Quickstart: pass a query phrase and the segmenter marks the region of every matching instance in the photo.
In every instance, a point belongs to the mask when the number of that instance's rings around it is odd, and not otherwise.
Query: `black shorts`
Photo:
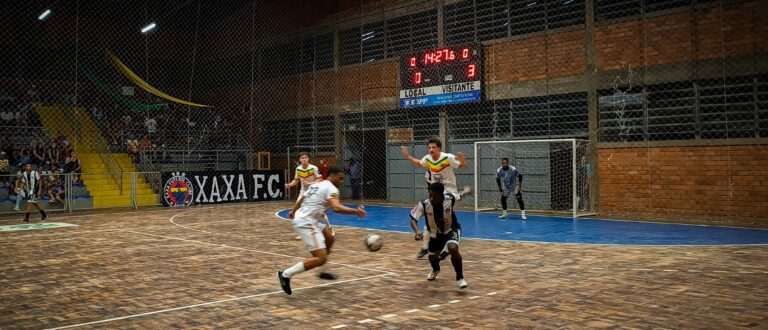
[[[443,250],[443,249],[448,242],[455,242],[457,245],[460,241],[460,229],[457,228],[452,230],[445,234],[438,233],[435,238],[430,238],[428,245],[428,249],[430,253],[437,253]]]

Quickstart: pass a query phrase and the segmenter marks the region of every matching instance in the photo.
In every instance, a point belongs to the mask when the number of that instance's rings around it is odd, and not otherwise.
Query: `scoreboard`
[[[406,108],[463,103],[480,101],[482,96],[482,48],[480,44],[470,44],[458,46],[438,48],[419,52],[402,57],[400,65],[400,108]]]

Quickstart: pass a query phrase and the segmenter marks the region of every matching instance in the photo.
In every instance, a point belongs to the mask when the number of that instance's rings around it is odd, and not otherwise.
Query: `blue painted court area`
[[[593,244],[640,245],[731,245],[768,244],[768,230],[707,226],[686,225],[625,221],[528,215],[528,221],[521,221],[518,215],[510,215],[510,219],[497,219],[498,214],[494,213],[458,211],[457,216],[462,228],[462,237],[535,242]],[[332,225],[405,232],[410,233],[409,216],[410,208],[375,206],[366,206],[368,217],[362,220],[354,216],[341,215],[329,212],[329,218]],[[286,218],[288,210],[281,210],[277,215]],[[423,217],[419,223],[421,227],[424,223]]]

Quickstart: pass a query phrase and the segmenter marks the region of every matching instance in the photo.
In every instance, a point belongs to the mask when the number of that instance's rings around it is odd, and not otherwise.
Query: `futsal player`
[[[410,156],[407,146],[401,146],[401,151],[406,160],[418,167],[425,167],[430,172],[431,176],[430,182],[439,182],[443,184],[446,192],[453,193],[458,193],[456,176],[452,168],[467,169],[468,165],[465,161],[465,155],[460,151],[456,155],[442,152],[442,142],[436,138],[432,138],[427,141],[427,146],[429,154],[420,159]],[[447,249],[440,254],[441,259],[446,258],[449,253]],[[423,249],[417,254],[417,258],[421,258],[427,252]]]
[[[41,214],[41,221],[47,220],[47,216],[44,210],[40,206],[37,200],[37,194],[42,191],[42,182],[41,177],[37,171],[32,171],[32,163],[25,163],[23,166],[23,172],[19,172],[19,181],[22,185],[21,189],[18,196],[21,200],[26,202],[26,211],[25,218],[23,222],[28,223],[29,221],[31,208],[33,204]]]
[[[437,254],[446,246],[451,256],[451,262],[455,270],[457,283],[461,289],[467,288],[468,284],[463,275],[462,262],[462,257],[459,251],[460,227],[454,213],[455,202],[472,191],[468,186],[460,193],[453,193],[446,191],[444,185],[438,182],[430,185],[429,198],[418,203],[411,211],[411,226],[415,233],[414,239],[418,241],[424,239],[424,234],[419,231],[418,220],[423,216],[426,222],[428,230],[427,237],[431,238],[429,242],[429,259],[432,270],[427,276],[427,280],[434,281],[440,271],[440,259]]]
[[[514,193],[521,211],[521,220],[527,220],[524,204],[522,197],[522,175],[516,167],[509,164],[508,158],[502,158],[501,165],[496,172],[496,182],[501,196],[502,214],[498,217],[501,219],[508,217],[507,208],[507,198]]]
[[[365,208],[361,205],[355,209],[346,207],[340,203],[338,187],[343,186],[344,171],[336,166],[328,169],[328,179],[312,184],[299,199],[287,216],[292,219],[293,226],[302,238],[312,256],[284,270],[278,272],[278,278],[285,293],[292,294],[290,279],[295,275],[325,264],[334,240],[333,236],[324,219],[326,211],[330,208],[336,213],[345,214],[355,214],[361,218],[366,216]]]

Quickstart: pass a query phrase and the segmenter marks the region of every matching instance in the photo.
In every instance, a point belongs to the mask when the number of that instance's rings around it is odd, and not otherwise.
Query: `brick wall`
[[[595,30],[596,62],[598,70],[609,70],[621,68],[623,64],[630,67],[641,67],[646,65],[653,65],[691,61],[694,56],[698,59],[712,59],[727,56],[747,55],[767,52],[768,20],[758,18],[768,13],[768,1],[759,1],[702,9],[691,12],[685,12],[646,18],[644,23],[638,20],[598,26]]]
[[[484,72],[487,84],[497,84],[583,74],[586,66],[586,53],[584,45],[585,31],[580,30],[544,36],[539,36],[493,44],[485,48],[485,64]]]
[[[600,189],[599,196],[599,207],[601,214],[671,217],[678,219],[714,219],[721,218],[764,221],[763,225],[768,227],[768,145],[756,146],[727,146],[599,149],[598,156]]]

